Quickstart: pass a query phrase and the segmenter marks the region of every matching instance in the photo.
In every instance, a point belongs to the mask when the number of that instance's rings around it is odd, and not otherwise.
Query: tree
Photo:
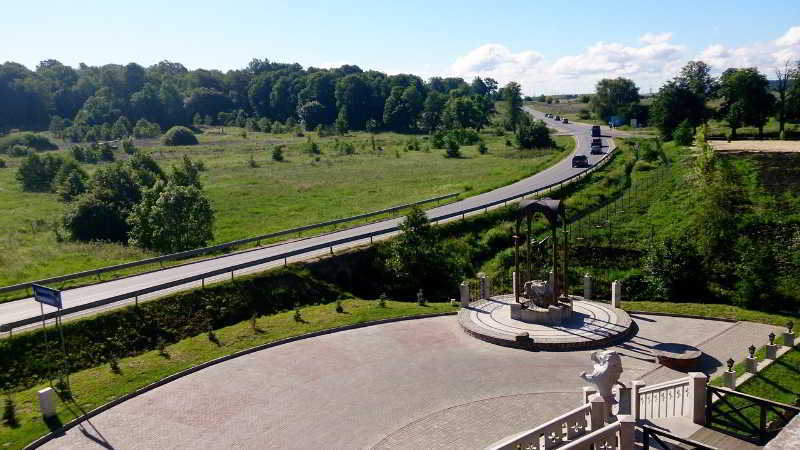
[[[715,97],[719,88],[719,84],[717,80],[711,76],[711,67],[702,61],[689,61],[681,70],[680,74],[676,77],[674,81],[680,88],[685,89],[692,93],[697,99],[686,112],[691,124],[696,127],[701,123],[706,123],[711,113],[710,109],[706,106],[707,101]]]
[[[672,135],[672,139],[679,145],[686,146],[690,145],[692,143],[693,135],[692,129],[690,124],[688,120],[684,120],[674,131]]]
[[[340,110],[336,120],[335,119],[334,125],[338,133],[338,134],[342,135],[346,134],[349,129],[348,116],[347,111],[347,107],[340,108]]]
[[[779,133],[782,137],[789,114],[789,108],[787,95],[789,94],[790,80],[794,80],[795,76],[794,72],[796,69],[789,65],[789,61],[786,61],[783,68],[776,68],[775,70],[777,83],[775,87],[778,97],[775,105],[776,117],[779,123]]]
[[[515,82],[510,82],[503,88],[506,107],[506,121],[510,130],[515,130],[520,122],[522,115],[524,114],[522,108],[523,102],[521,92],[521,86]]]
[[[320,102],[314,100],[305,103],[298,107],[298,115],[304,126],[307,131],[313,130],[325,120],[325,109]]]
[[[489,94],[489,89],[483,80],[479,77],[475,77],[471,84],[471,90],[473,94],[481,96],[485,96]]]
[[[185,127],[181,126],[174,126],[166,132],[162,138],[162,144],[169,146],[178,146],[197,145],[198,143],[197,139],[192,131]]]
[[[596,86],[596,93],[592,96],[590,104],[593,112],[605,122],[611,117],[619,114],[622,107],[639,102],[639,89],[632,80],[620,77],[615,79],[603,79],[598,82]]]
[[[31,153],[21,163],[16,174],[16,178],[22,185],[24,191],[37,192],[46,192],[51,190],[55,176],[65,160],[58,157],[50,155],[46,155],[42,157],[35,153]]]
[[[733,137],[735,137],[736,129],[743,124],[748,124],[759,128],[759,136],[763,135],[763,127],[766,123],[774,105],[775,97],[768,91],[769,84],[765,76],[755,68],[738,69],[732,68],[726,70],[721,77],[720,91],[723,98],[723,102],[720,112],[728,121]]]
[[[72,170],[67,173],[61,180],[56,182],[56,192],[61,200],[65,202],[71,201],[86,191],[86,181],[88,177],[81,170]]]
[[[133,210],[127,221],[130,226],[129,244],[168,253],[172,253],[202,247],[213,239],[213,229],[214,213],[210,202],[200,190],[194,186],[180,186],[173,183],[166,183],[160,181],[144,192],[142,201]]]
[[[650,110],[650,118],[652,122],[660,131],[662,138],[667,140],[672,138],[673,133],[680,123],[686,119],[693,128],[703,123],[705,106],[701,97],[697,95],[687,88],[682,86],[675,81],[669,81],[663,85],[653,99]]]
[[[535,148],[544,148],[551,147],[553,143],[549,133],[551,133],[543,121],[539,120],[534,121],[526,116],[521,122],[515,133],[515,137],[518,147],[526,149]]]
[[[423,130],[429,133],[435,130],[440,125],[442,113],[448,100],[447,96],[437,91],[431,91],[428,94],[423,104],[423,110],[420,123],[422,130]]]
[[[190,158],[186,155],[184,155],[180,166],[173,166],[170,181],[174,184],[180,186],[192,186],[198,189],[202,189],[202,185],[199,180],[199,174],[204,167],[201,161],[196,162],[192,162]]]

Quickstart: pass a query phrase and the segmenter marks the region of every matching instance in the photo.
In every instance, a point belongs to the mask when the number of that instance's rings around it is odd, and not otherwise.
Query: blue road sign
[[[62,305],[61,295],[60,291],[52,289],[42,286],[34,284],[33,287],[34,296],[35,300],[48,305],[61,309]]]

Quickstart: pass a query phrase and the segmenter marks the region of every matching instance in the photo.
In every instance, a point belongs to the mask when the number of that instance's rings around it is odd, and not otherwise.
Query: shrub
[[[248,162],[248,166],[251,168],[258,168],[259,166],[259,165],[252,154],[251,154],[249,159]]]
[[[381,293],[379,297],[378,306],[384,308],[386,307],[386,299],[387,297],[385,293]]]
[[[355,153],[355,148],[352,143],[343,141],[336,139],[334,143],[334,149],[338,154],[343,155],[351,155]]]
[[[411,151],[419,151],[420,149],[420,144],[418,140],[414,137],[410,137],[406,142],[406,150]]]
[[[135,146],[132,138],[127,138],[122,140],[122,145],[123,151],[127,154],[131,154],[135,153],[137,149],[136,148]]]
[[[270,133],[272,130],[272,125],[269,119],[265,117],[263,117],[258,120],[258,126],[261,131],[265,133]]]
[[[480,137],[476,130],[469,128],[458,128],[460,129],[451,130],[449,134],[457,140],[460,145],[472,145],[476,143],[480,140]]]
[[[337,313],[343,313],[344,311],[341,300],[338,300],[337,298],[335,309]]]
[[[447,140],[446,156],[449,158],[456,158],[461,157],[460,147],[458,143],[455,139],[451,138]]]
[[[103,161],[112,162],[115,160],[114,154],[109,144],[105,143],[104,142],[100,149],[100,157]]]
[[[18,417],[17,419],[15,405],[13,400],[10,396],[5,399],[4,404],[3,420],[4,424],[12,428],[15,428],[19,426]]]
[[[139,119],[136,123],[133,130],[133,135],[138,138],[152,138],[157,137],[161,134],[161,130],[160,126],[156,123],[149,122],[145,119]]]
[[[516,142],[520,148],[530,149],[531,148],[546,148],[552,146],[553,142],[550,136],[550,132],[545,123],[540,120],[535,121],[529,120],[524,120],[517,128],[515,135]]]
[[[685,146],[691,145],[693,140],[693,136],[692,129],[688,121],[689,120],[685,120],[673,131],[672,138],[678,145]]]
[[[446,142],[445,143],[446,134],[442,131],[436,131],[432,137],[431,143],[432,147],[436,149],[440,149],[445,148]]]
[[[22,145],[16,144],[11,147],[8,153],[12,156],[17,157],[21,157],[29,155],[31,153],[28,147]]]
[[[283,153],[282,146],[278,145],[279,146],[275,146],[273,150],[271,155],[273,160],[279,162],[284,161],[284,157]]]
[[[197,145],[198,143],[197,139],[192,131],[185,127],[181,126],[174,126],[167,131],[162,138],[162,144],[169,146],[180,146]]]
[[[307,141],[304,145],[304,151],[309,154],[312,155],[319,155],[322,153],[319,146],[316,142],[312,141],[310,137],[309,137]]]
[[[294,311],[293,320],[296,322],[303,322],[303,320],[299,307],[296,307]]]
[[[0,153],[7,153],[13,146],[18,145],[39,151],[53,150],[57,150],[58,146],[50,141],[46,136],[44,136],[32,133],[22,133],[0,138]]]
[[[421,288],[417,293],[417,304],[421,306],[425,306],[426,304],[426,302],[423,290]]]
[[[480,141],[478,145],[478,152],[483,155],[484,153],[485,155],[488,151],[488,148],[485,142],[484,141]]]
[[[656,168],[656,165],[650,162],[643,160],[638,160],[634,166],[634,170],[639,171],[648,171],[652,170]]]
[[[6,162],[5,160],[0,158],[0,168],[6,168]]]
[[[591,116],[590,111],[584,108],[578,112],[578,118],[582,120],[587,120],[591,118]]]
[[[49,155],[42,157],[35,153],[33,153],[26,158],[21,164],[16,175],[16,179],[22,184],[23,190],[33,192],[46,192],[51,190],[54,178],[64,161],[62,158]]]

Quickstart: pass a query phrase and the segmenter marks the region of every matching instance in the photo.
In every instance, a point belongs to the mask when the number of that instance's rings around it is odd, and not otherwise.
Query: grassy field
[[[425,307],[413,303],[386,301],[386,307],[380,307],[377,301],[352,299],[341,301],[345,313],[336,313],[334,303],[301,308],[302,322],[294,321],[294,312],[286,312],[259,318],[254,325],[247,321],[215,331],[218,343],[211,342],[205,333],[165,347],[164,352],[153,351],[119,361],[119,370],[115,372],[105,365],[72,374],[69,379],[74,402],[57,402],[57,420],[51,421],[50,426],[63,424],[80,415],[80,410],[89,411],[116,398],[136,390],[163,378],[207,361],[260,345],[294,336],[337,327],[395,317],[427,315],[458,310],[448,303],[429,303]],[[37,391],[49,385],[43,384],[9,395],[15,402],[19,427],[0,426],[0,448],[19,449],[48,432],[48,425],[41,418],[36,397]]]
[[[476,145],[462,147],[462,158],[444,158],[444,150],[430,149],[426,137],[383,133],[375,135],[375,152],[368,133],[351,133],[343,137],[317,137],[315,132],[302,137],[289,134],[278,135],[250,132],[244,137],[241,129],[225,127],[224,134],[205,133],[198,136],[201,145],[190,147],[165,147],[153,140],[136,143],[165,169],[180,162],[184,155],[203,160],[207,169],[200,178],[216,212],[214,235],[217,243],[371,211],[455,192],[468,196],[504,185],[535,173],[554,163],[575,145],[571,137],[556,137],[559,149],[518,151],[505,142],[514,136],[481,135],[489,147],[488,154],[480,155]],[[52,228],[68,206],[58,201],[55,194],[23,192],[14,175],[22,158],[4,156],[9,167],[0,170],[0,206],[5,212],[0,218],[0,286],[24,282],[154,256],[151,252],[115,244],[59,242]],[[353,144],[356,154],[344,155],[333,150],[336,139]],[[303,150],[308,138],[319,143],[321,155],[312,155]],[[276,145],[282,145],[285,161],[276,163],[270,156]],[[421,151],[406,151],[410,139],[419,141]],[[83,165],[90,174],[102,165]],[[117,150],[116,157],[123,160],[127,155]],[[63,146],[57,153],[66,153],[67,144]]]
[[[796,317],[789,316],[745,309],[731,305],[718,304],[684,303],[653,301],[623,301],[622,306],[624,310],[654,312],[663,313],[693,315],[712,318],[719,318],[762,323],[780,326],[784,326],[791,320],[797,321]]]

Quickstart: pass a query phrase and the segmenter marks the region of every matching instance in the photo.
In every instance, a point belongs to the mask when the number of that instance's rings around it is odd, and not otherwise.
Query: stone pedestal
[[[618,402],[617,411],[617,415],[632,415],[631,394],[631,387],[617,385],[614,389],[615,396]]]
[[[612,282],[612,299],[611,305],[616,308],[621,308],[622,294],[622,285],[620,281],[616,280]]]
[[[38,399],[43,418],[48,418],[54,416],[56,413],[55,391],[50,387],[38,391]]]
[[[784,344],[785,345],[789,347],[793,347],[795,342],[795,334],[794,332],[788,333],[790,332],[783,332]]]
[[[592,279],[591,277],[588,273],[584,275],[583,282],[583,293],[584,299],[589,300],[591,300],[592,296]]]
[[[491,289],[490,280],[487,276],[483,276],[479,279],[480,283],[480,291],[481,299],[489,299],[491,295]]]
[[[735,389],[736,377],[736,373],[732,371],[725,371],[723,374],[723,378],[724,386],[727,388],[731,389]]]
[[[754,374],[757,373],[757,360],[758,359],[754,358],[747,357],[745,361],[746,372]]]
[[[691,372],[689,375],[691,395],[692,395],[692,411],[691,415],[693,423],[700,425],[705,425],[706,391],[706,385],[708,378],[705,374],[697,372]]]
[[[520,304],[512,304],[510,307],[510,315],[512,319],[524,322],[531,323],[551,325],[559,325],[569,320],[573,311],[570,306],[565,304],[551,305],[545,308],[532,305],[528,308]]]
[[[770,360],[774,360],[777,359],[777,355],[778,345],[776,344],[769,345],[769,343],[766,347],[766,354],[765,358]]]
[[[459,287],[461,307],[466,307],[468,306],[470,302],[469,293],[469,287],[467,283],[466,282],[462,282]]]
[[[515,297],[517,296],[518,286],[518,279],[517,272],[512,272],[512,293]]]

